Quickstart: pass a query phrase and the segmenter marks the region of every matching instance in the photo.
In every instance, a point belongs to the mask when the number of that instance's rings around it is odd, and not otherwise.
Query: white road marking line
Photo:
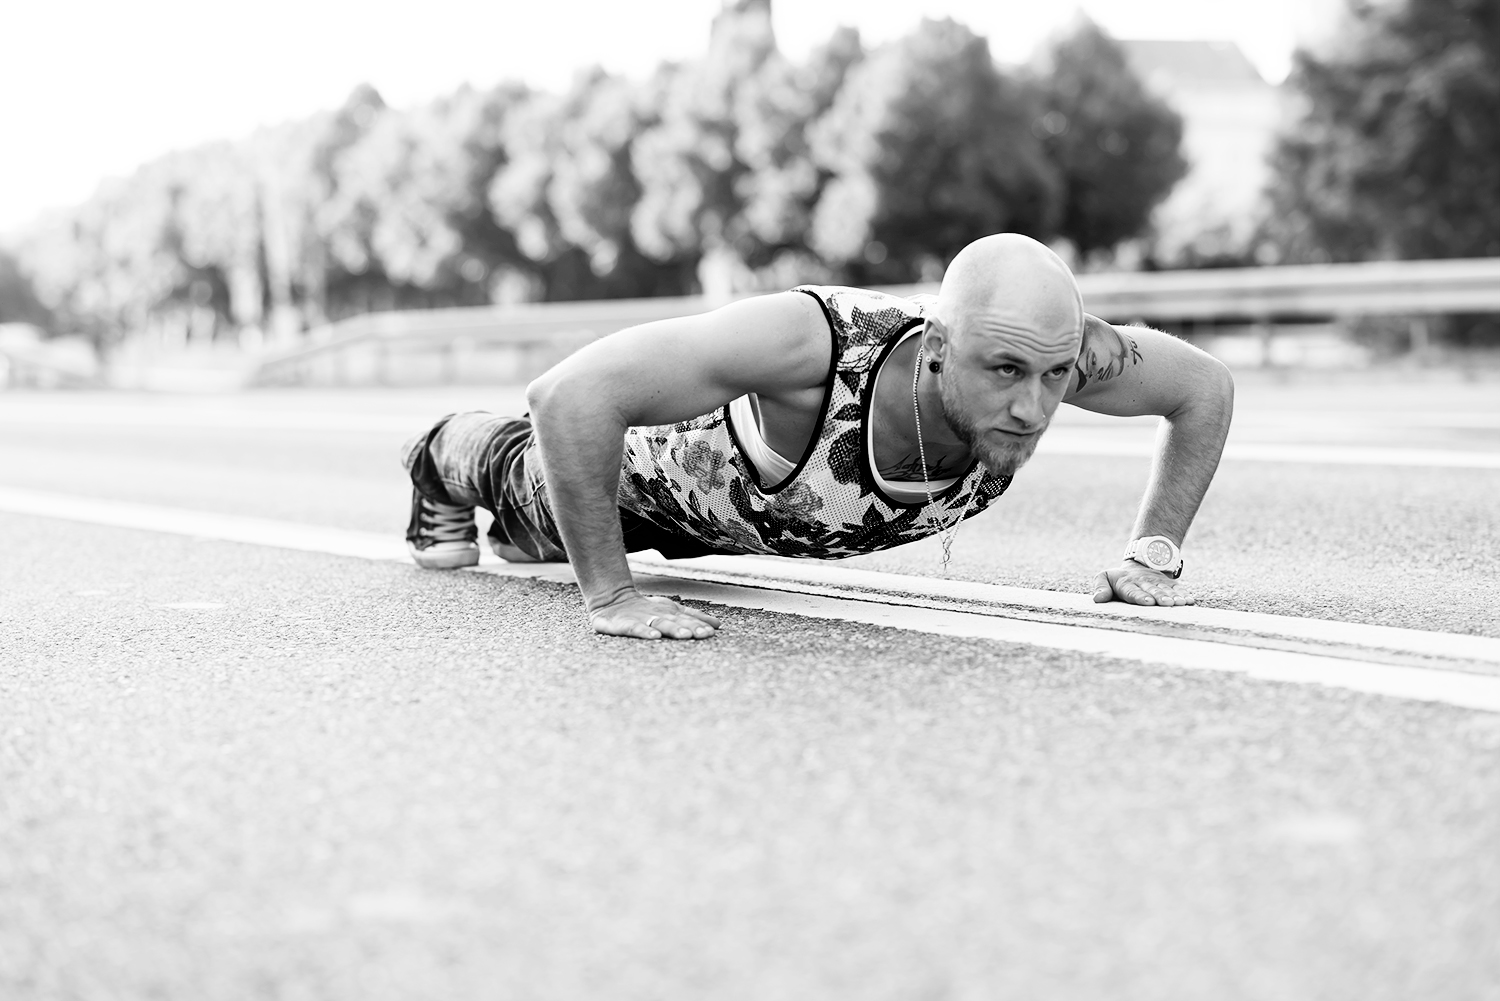
[[[180,602],[158,603],[153,606],[162,609],[183,610],[218,610],[224,608],[225,604],[220,602],[190,601]]]
[[[1164,608],[1094,602],[1090,594],[1058,592],[857,569],[815,561],[797,561],[760,557],[709,557],[671,562],[635,555],[631,564],[660,576],[692,576],[726,583],[799,590],[810,593],[910,604],[914,600],[932,607],[964,606],[963,610],[1003,615],[1013,609],[1032,609],[1064,616],[1077,622],[1123,628],[1134,625],[1191,627],[1199,635],[1218,632],[1239,634],[1248,646],[1265,637],[1487,663],[1500,666],[1500,639],[1465,635],[1194,606]]]
[[[64,405],[0,403],[0,424],[19,424],[29,426],[164,428],[190,430],[269,430],[370,433],[413,435],[440,416],[442,412],[401,414],[337,411],[316,411],[237,409],[215,406],[188,406],[168,404],[114,405],[85,404]]]
[[[642,575],[637,581],[648,591],[733,606],[957,637],[988,639],[1198,670],[1243,674],[1261,680],[1310,684],[1500,713],[1500,677],[1440,669],[1391,665],[1341,657],[1227,645],[1222,643],[1012,619],[949,610],[907,606],[719,584],[685,578]],[[570,568],[555,564],[544,567],[504,565],[483,568],[501,575],[572,582]]]
[[[929,595],[944,597],[983,594],[991,586],[849,571],[844,573],[894,579],[899,586],[857,598],[778,588],[761,561],[737,558],[734,565],[759,564],[741,576],[759,581],[756,587],[710,580],[723,571],[668,565],[660,561],[636,560],[642,585],[651,590],[722,604],[945,635],[1000,640],[1192,669],[1238,673],[1264,680],[1306,683],[1500,713],[1500,676],[1457,670],[1376,663],[1356,656],[1332,656],[1074,624],[1009,618],[997,613],[994,600],[984,613],[901,601],[905,589],[924,586]],[[0,511],[376,560],[407,561],[402,540],[383,535],[254,518],[0,487]],[[1408,648],[1420,638],[1432,651],[1461,650],[1467,658],[1494,660],[1494,640],[1308,620],[1206,609],[1155,610],[1160,623],[1193,618],[1219,625],[1239,623],[1252,633],[1276,625],[1282,634],[1316,638],[1324,626],[1340,638],[1357,635],[1363,645]],[[491,574],[573,583],[571,568],[564,564],[508,564],[497,562],[479,568]],[[1076,611],[1080,596],[1002,587],[996,590],[1014,603]],[[1149,616],[1153,610],[1095,605],[1094,613],[1124,618]]]
[[[247,516],[215,513],[82,496],[0,487],[0,510],[104,525],[376,560],[407,560],[404,540],[382,535]]]

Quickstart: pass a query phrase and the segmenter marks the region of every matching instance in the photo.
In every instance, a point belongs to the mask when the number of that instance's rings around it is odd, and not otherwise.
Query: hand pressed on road
[[[665,597],[643,595],[635,591],[631,591],[605,604],[590,610],[590,623],[599,634],[654,640],[664,638],[685,640],[709,638],[722,624],[721,620],[707,613],[685,606]]]
[[[1095,577],[1093,598],[1096,603],[1116,600],[1139,605],[1173,606],[1195,604],[1195,599],[1188,590],[1164,574],[1127,559],[1118,567],[1102,571]]]

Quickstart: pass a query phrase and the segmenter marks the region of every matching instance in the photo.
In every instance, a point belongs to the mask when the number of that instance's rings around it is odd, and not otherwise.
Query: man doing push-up
[[[1094,598],[1148,605],[1189,604],[1193,599],[1175,584],[1183,566],[1179,548],[1217,467],[1232,413],[1233,384],[1223,364],[1173,336],[1142,328],[1118,328],[1085,313],[1076,283],[1066,265],[1041,243],[1005,233],[970,243],[948,266],[938,295],[908,298],[852,288],[811,286],[738,301],[704,314],[641,324],[594,342],[558,364],[527,387],[529,417],[452,414],[408,444],[404,460],[415,486],[408,544],[417,563],[431,569],[470,566],[479,560],[474,508],[481,505],[494,515],[489,544],[505,560],[571,562],[595,631],[645,639],[709,637],[721,624],[712,615],[636,589],[625,554],[652,548],[671,559],[718,553],[833,558],[868,553],[939,534],[946,553],[959,524],[1000,498],[1063,401],[1106,415],[1165,417],[1153,469],[1123,560],[1096,577]]]

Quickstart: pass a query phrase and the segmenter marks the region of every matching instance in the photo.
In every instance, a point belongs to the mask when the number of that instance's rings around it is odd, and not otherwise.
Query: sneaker
[[[417,565],[426,569],[453,569],[477,565],[480,559],[473,506],[442,504],[429,500],[414,488],[411,517],[407,532],[408,550]]]

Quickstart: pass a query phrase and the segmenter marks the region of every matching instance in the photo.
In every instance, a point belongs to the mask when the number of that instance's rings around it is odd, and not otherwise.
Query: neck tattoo
[[[935,505],[929,478],[921,425],[918,389],[924,354],[924,350],[920,345],[917,353],[912,386],[912,395],[917,435],[919,458],[922,470],[923,482],[929,509]],[[978,491],[976,487],[971,489],[958,519],[951,528],[945,528],[940,524],[937,529],[942,548],[942,571],[946,575],[951,557],[951,549],[959,527],[965,519],[974,498]],[[926,516],[931,517],[930,512],[923,512]]]

